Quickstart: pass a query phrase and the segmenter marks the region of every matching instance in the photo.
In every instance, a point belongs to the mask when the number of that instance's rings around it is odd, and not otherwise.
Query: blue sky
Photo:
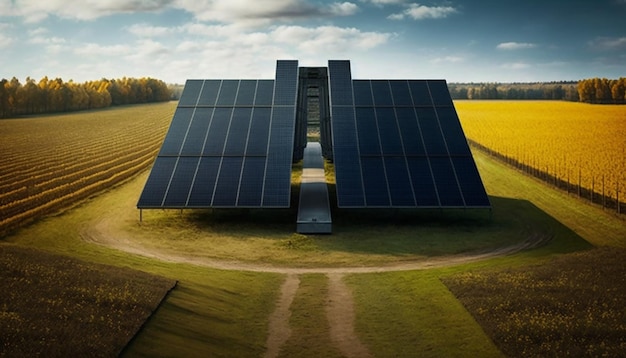
[[[0,0],[0,78],[40,78],[45,75],[78,81],[123,77],[154,77],[170,83],[182,83],[189,78],[273,78],[276,59],[299,59],[301,66],[326,66],[328,59],[351,59],[354,78],[443,78],[451,82],[515,82],[571,80],[593,77],[626,78],[626,0],[484,0],[462,1],[359,0],[63,0]]]

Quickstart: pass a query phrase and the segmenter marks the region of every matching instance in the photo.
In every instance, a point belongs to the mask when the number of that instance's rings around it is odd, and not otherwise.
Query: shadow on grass
[[[298,206],[288,209],[219,209],[191,211],[183,217],[184,225],[188,225],[201,232],[219,233],[226,240],[234,239],[245,242],[248,237],[262,238],[274,243],[270,250],[286,250],[297,255],[310,256],[336,253],[366,255],[385,255],[407,260],[425,256],[429,257],[490,250],[519,244],[531,240],[541,241],[541,253],[549,254],[577,251],[592,246],[575,233],[528,201],[499,197],[491,197],[493,210],[481,209],[333,209],[333,235],[303,235],[294,233]]]

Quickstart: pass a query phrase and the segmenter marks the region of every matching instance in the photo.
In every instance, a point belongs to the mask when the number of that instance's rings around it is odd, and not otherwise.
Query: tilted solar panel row
[[[441,80],[352,80],[349,61],[329,61],[333,145],[338,207],[491,207],[463,132],[445,81]]]
[[[278,61],[276,80],[191,80],[187,81],[169,130],[138,202],[138,208],[192,208],[215,207],[290,207],[291,154],[295,124],[295,111],[298,61]]]

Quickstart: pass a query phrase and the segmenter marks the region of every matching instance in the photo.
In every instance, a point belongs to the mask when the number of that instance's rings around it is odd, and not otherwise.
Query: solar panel
[[[328,71],[317,71],[316,81],[324,81],[328,73],[328,82],[317,82],[321,104],[330,109],[329,127],[321,131],[322,145],[334,162],[338,206],[347,208],[370,207],[425,207],[440,208],[491,207],[444,79],[442,80],[352,80],[350,61],[328,62]],[[138,208],[279,207],[290,207],[291,165],[294,156],[297,104],[299,87],[307,88],[306,81],[299,83],[298,61],[289,60],[276,62],[276,76],[274,80],[188,80],[172,119],[171,125],[137,204]]]
[[[349,61],[329,61],[329,74],[334,161],[335,165],[337,201],[339,207],[442,207],[447,208],[490,207],[490,203],[475,165],[446,84],[444,80],[351,80]]]
[[[197,208],[220,207],[289,207],[291,188],[291,166],[295,125],[296,95],[298,84],[298,61],[277,61],[276,80],[188,80],[159,154],[137,204],[138,208]]]

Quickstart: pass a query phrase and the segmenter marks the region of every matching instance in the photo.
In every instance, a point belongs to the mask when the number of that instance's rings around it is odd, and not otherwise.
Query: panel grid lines
[[[449,208],[490,207],[489,201],[477,171],[473,167],[473,160],[444,80],[352,80],[353,103],[332,104],[334,117],[340,108],[353,111],[355,115],[356,150],[352,151],[339,145],[337,139],[345,139],[346,133],[335,133],[350,130],[349,127],[333,124],[334,153],[336,157],[361,163],[362,174],[352,173],[350,178],[341,178],[341,162],[335,159],[335,167],[337,178],[337,197],[339,207],[444,207]],[[363,199],[342,198],[345,187],[353,185],[360,180],[364,181]],[[330,77],[332,92],[333,84],[339,82]],[[471,201],[465,197],[472,197]]]
[[[297,61],[278,61],[277,66],[277,75],[275,80],[188,80],[164,143],[137,204],[138,208],[198,208],[221,207],[288,207],[290,200],[291,155],[286,157],[282,154],[286,147],[291,154],[294,136],[284,135],[295,128],[295,112],[297,80]],[[272,188],[271,197],[263,199],[267,186]],[[273,177],[268,179],[268,168],[272,171]]]

